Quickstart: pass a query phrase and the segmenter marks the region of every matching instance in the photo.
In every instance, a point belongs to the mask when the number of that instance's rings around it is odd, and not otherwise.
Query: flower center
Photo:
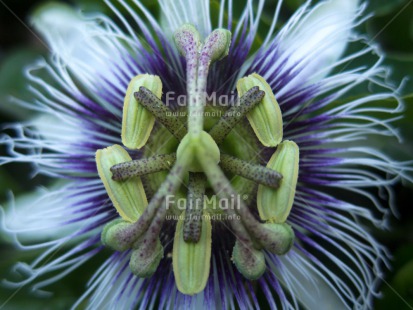
[[[257,187],[255,182],[244,177],[240,177],[235,169],[240,168],[239,172],[245,167],[237,167],[236,163],[226,158],[236,158],[250,164],[258,165],[260,148],[252,131],[245,122],[236,125],[224,140],[218,146],[220,154],[224,156],[224,161],[229,169],[223,170],[231,185],[238,194],[236,198],[242,199],[245,203],[249,204],[254,198]],[[151,135],[143,151],[143,158],[150,158],[158,154],[171,154],[177,152],[179,141],[175,139],[168,129],[160,126]],[[206,211],[212,215],[218,214],[223,215],[224,209],[228,207],[228,200],[218,200],[210,184],[206,184],[204,204]],[[176,194],[168,198],[175,203],[170,206],[169,215],[180,215],[186,208],[186,202],[188,183],[188,178],[184,177],[182,185]],[[210,131],[213,127],[225,113],[225,109],[211,104],[206,105],[204,115],[204,123],[205,131]],[[167,176],[169,170],[166,170],[140,177],[147,186],[147,196],[150,197],[155,193]],[[186,109],[175,111],[173,115],[179,115],[186,119],[187,115]],[[226,217],[216,216],[216,220],[222,219]],[[248,173],[247,169],[244,174]],[[124,173],[121,169],[120,173]]]
[[[175,32],[174,38],[178,49],[185,58],[187,67],[187,107],[182,117],[174,117],[172,111],[161,101],[162,85],[159,77],[148,75],[139,75],[130,82],[125,98],[122,125],[122,143],[130,149],[143,148],[143,158],[132,161],[128,153],[120,145],[97,151],[96,160],[99,174],[111,199],[121,218],[106,225],[102,233],[102,243],[120,252],[131,249],[130,267],[133,273],[141,277],[151,276],[156,270],[163,256],[163,248],[159,236],[166,219],[171,214],[178,215],[173,246],[172,260],[176,284],[181,293],[192,295],[204,290],[209,276],[212,241],[211,214],[221,214],[230,225],[236,241],[233,251],[233,261],[240,272],[248,279],[258,279],[266,270],[264,250],[280,255],[285,254],[293,244],[294,234],[290,226],[285,223],[293,202],[298,172],[298,146],[292,141],[282,141],[282,121],[281,112],[270,87],[263,78],[256,74],[241,79],[237,84],[239,100],[227,109],[210,106],[206,99],[206,83],[210,64],[223,58],[228,54],[231,37],[229,31],[222,29],[214,30],[201,45],[199,33],[192,25],[184,25]],[[278,147],[265,168],[259,164],[259,147],[257,138],[264,147]],[[255,217],[247,205],[256,199],[259,219]],[[155,122],[160,125],[151,135]],[[146,195],[151,197],[148,204]]]

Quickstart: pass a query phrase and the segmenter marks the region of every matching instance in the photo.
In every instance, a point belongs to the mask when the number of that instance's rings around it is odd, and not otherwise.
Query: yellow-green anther
[[[279,144],[276,151],[272,156],[266,167],[277,171],[283,175],[283,178],[280,182],[280,187],[277,189],[273,189],[265,186],[259,185],[257,195],[257,205],[259,213],[261,219],[277,223],[281,223],[285,222],[291,210],[294,200],[297,182],[299,165],[299,147],[292,141],[286,140]]]
[[[177,160],[178,162],[185,157],[189,159],[188,166],[188,170],[192,172],[203,172],[203,169],[196,155],[196,149],[202,146],[207,150],[209,156],[218,164],[220,160],[220,151],[216,143],[210,135],[204,131],[201,131],[200,134],[194,135],[189,133],[183,138],[178,147],[177,152]]]
[[[177,48],[181,55],[185,57],[187,56],[187,53],[191,53],[193,52],[197,53],[201,43],[200,40],[200,36],[198,31],[193,25],[189,24],[185,24],[176,30],[174,34],[173,39]]]
[[[149,251],[156,246],[156,242],[162,227],[169,205],[165,199],[166,195],[174,195],[181,184],[183,176],[186,170],[186,166],[176,163],[172,168],[169,174],[158,190],[154,195],[144,211],[135,222],[128,225],[111,226],[119,223],[115,222],[108,224],[106,230],[102,236],[103,243],[106,244],[120,243],[121,245],[111,247],[119,247],[124,248],[123,245],[128,248],[136,248],[142,244],[148,247]]]
[[[293,230],[290,225],[284,223],[280,224],[272,223],[265,223],[261,225],[263,226],[264,230],[268,231],[268,235],[263,237],[258,240],[265,249],[274,254],[279,255],[283,255],[287,253],[292,247],[294,243],[295,235]]]
[[[146,74],[142,74],[133,78],[129,84],[124,100],[122,126],[122,143],[127,147],[131,149],[139,149],[145,145],[149,137],[154,125],[155,117],[135,99],[134,93],[139,91],[139,87],[143,86],[150,90],[156,97],[161,98],[162,94],[162,84],[160,79],[158,76]]]
[[[238,96],[240,97],[250,89],[255,86],[257,86],[265,92],[265,96],[260,104],[259,104],[250,112],[247,115],[248,120],[256,135],[263,145],[269,147],[275,147],[282,141],[283,135],[283,123],[281,111],[273,93],[271,88],[264,78],[255,73],[241,79],[237,83]]]
[[[180,217],[177,224],[174,240],[172,261],[174,274],[177,287],[180,292],[187,295],[193,295],[203,291],[207,283],[209,277],[211,253],[211,233],[212,229],[210,219],[207,215],[202,217],[201,234],[198,243],[191,243],[185,242],[184,237],[183,228],[185,215],[183,213]]]
[[[243,243],[237,240],[233,249],[232,255],[232,259],[239,272],[246,278],[250,280],[256,280],[260,278],[266,270],[265,257],[263,251],[248,247]]]
[[[115,165],[124,162],[131,161],[131,158],[127,152],[119,145],[114,145],[107,148],[96,151],[96,162],[98,173],[111,200],[119,215],[127,222],[136,222],[140,216],[144,211],[148,203],[144,189],[140,178],[133,178],[123,181],[116,181],[112,180],[112,175],[110,168]]]
[[[159,238],[156,238],[155,242],[149,246],[146,246],[142,244],[138,245],[137,249],[133,251],[130,259],[129,266],[133,274],[139,277],[144,278],[150,277],[154,274],[158,267],[160,262],[164,255],[164,251]]]
[[[216,29],[206,38],[202,48],[202,52],[209,54],[210,61],[213,62],[220,60],[228,55],[231,42],[231,32],[226,29]]]

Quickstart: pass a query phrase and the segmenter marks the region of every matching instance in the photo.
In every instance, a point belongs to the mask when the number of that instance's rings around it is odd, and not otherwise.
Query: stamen
[[[155,222],[156,227],[162,226],[162,224],[169,206],[167,205],[161,206],[164,201],[166,196],[175,194],[182,182],[183,175],[186,171],[186,167],[185,162],[176,162],[175,164],[157,192],[153,196],[145,210],[136,222],[119,228],[114,231],[116,234],[110,236],[114,243],[118,243],[122,244],[122,248],[132,248],[148,230],[152,223]]]
[[[233,128],[237,124],[254,108],[257,104],[261,102],[265,95],[265,92],[259,90],[259,89],[256,85],[250,89],[239,99],[239,103],[229,108],[209,132],[218,145],[223,142],[223,141]]]
[[[287,224],[271,224],[276,226],[275,231],[267,224],[263,224],[256,220],[249,210],[242,201],[230,200],[231,202],[236,204],[234,211],[230,207],[227,211],[236,213],[241,217],[243,225],[238,224],[231,227],[236,231],[237,227],[242,227],[244,226],[258,244],[269,251],[279,255],[284,254],[291,248],[294,238],[294,234]],[[202,165],[210,183],[219,198],[230,199],[230,197],[234,197],[238,194],[233,189],[229,181],[216,163],[206,156],[207,152],[202,145],[200,145],[197,153],[199,160]],[[246,247],[252,248],[255,247],[251,244],[246,243]]]
[[[195,243],[186,242],[183,238],[183,221],[182,216],[180,216],[176,228],[174,239],[172,260],[176,286],[182,294],[193,295],[204,290],[208,280],[210,272],[211,258],[212,229],[211,224],[210,217],[206,216],[202,216],[201,230],[199,242]]]
[[[177,117],[171,117],[172,111],[156,96],[148,89],[144,87],[140,87],[138,92],[134,93],[136,100],[140,102],[146,109],[152,113],[159,122],[163,125],[180,141],[185,135],[187,131],[184,124]]]
[[[243,177],[253,181],[260,184],[276,189],[279,187],[280,181],[283,178],[281,174],[271,169],[258,165],[250,163],[232,156],[221,153],[220,161],[220,165],[223,169],[223,170]]]
[[[140,178],[129,179],[124,182],[114,182],[111,177],[110,167],[119,163],[131,161],[131,158],[125,149],[118,145],[114,145],[104,149],[97,150],[96,155],[96,164],[98,173],[113,204],[121,217],[128,222],[135,222],[144,211],[148,203],[144,189]]]
[[[130,82],[124,99],[122,123],[122,132],[121,136],[123,145],[131,149],[140,149],[146,144],[154,125],[155,119],[145,108],[144,109],[138,99],[137,101],[133,95],[142,85],[154,92],[154,96],[160,98],[162,94],[162,84],[160,78],[157,76],[145,74],[141,74],[133,78]]]
[[[163,154],[141,159],[125,162],[113,166],[109,169],[112,173],[112,179],[116,181],[120,181],[128,179],[132,177],[145,175],[165,170],[170,170],[175,162],[176,160],[176,154],[175,153],[171,154]]]
[[[282,141],[283,135],[283,121],[281,111],[277,101],[273,93],[271,86],[266,82],[264,78],[255,73],[241,79],[237,83],[238,96],[241,96],[254,86],[259,86],[259,88],[265,92],[265,96],[261,104],[247,114],[247,118],[257,137],[264,146],[271,147],[275,147]]]
[[[284,223],[287,219],[293,205],[297,182],[299,166],[299,148],[295,142],[286,140],[279,144],[276,151],[267,164],[267,168],[279,171],[284,175],[283,179],[280,183],[280,187],[276,190],[259,185],[257,193],[257,206],[259,213],[261,219],[275,223]]]
[[[185,215],[185,219],[183,229],[183,237],[186,242],[198,242],[200,237],[202,225],[202,218],[204,199],[206,180],[204,173],[195,173],[191,172],[189,175],[188,187],[187,204]]]

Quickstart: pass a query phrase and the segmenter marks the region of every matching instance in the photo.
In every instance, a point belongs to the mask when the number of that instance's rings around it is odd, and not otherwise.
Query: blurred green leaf
[[[397,251],[394,261],[395,272],[393,278],[389,280],[384,280],[383,289],[383,298],[376,301],[376,305],[375,309],[379,310],[396,309],[413,309],[413,259],[412,261],[413,253],[413,245],[409,246],[404,246]]]
[[[0,166],[0,188],[3,189],[0,193],[0,203],[4,201],[6,198],[6,193],[4,190],[5,189],[9,190],[16,194],[21,193],[22,189],[21,185],[16,180],[13,175],[12,175],[2,166]]]
[[[388,66],[391,69],[390,78],[393,81],[399,82],[405,79],[405,83],[403,89],[401,89],[401,93],[406,96],[409,96],[409,94],[413,94],[413,53],[410,55],[400,55],[393,53],[392,54],[388,54],[384,62],[384,64]]]
[[[406,264],[399,270],[395,276],[393,281],[394,287],[399,293],[405,296],[409,297],[411,304],[413,304],[413,260],[410,261],[410,262]]]
[[[95,13],[98,12],[104,13],[105,15],[113,17],[116,15],[112,10],[104,1],[88,0],[73,0],[74,4],[79,7],[82,11]],[[153,13],[157,10],[159,5],[156,1],[148,0],[141,0],[140,3],[151,12]],[[124,13],[126,18],[130,17],[126,9],[119,3],[113,1],[112,3],[123,15]],[[135,9],[136,13],[139,13],[136,5],[135,5],[133,0],[126,0],[124,2],[134,9]]]
[[[368,7],[367,11],[373,11],[377,17],[378,16],[388,14],[392,12],[401,6],[409,1],[410,0],[390,0],[392,1],[386,0],[370,0],[368,3]]]
[[[303,0],[286,0],[285,3],[286,7],[293,11],[297,10],[297,9],[307,1]]]
[[[3,115],[5,114],[9,117],[19,119],[23,119],[28,116],[27,110],[15,104],[10,104],[9,96],[14,96],[20,98],[28,97],[27,81],[23,73],[24,67],[34,62],[35,59],[39,57],[39,53],[34,50],[26,48],[22,48],[10,52],[6,58],[2,62],[0,68],[0,110]]]
[[[374,11],[375,16],[367,21],[367,31],[374,42],[378,42],[381,48],[386,54],[386,58],[384,64],[388,66],[392,69],[390,76],[391,81],[398,83],[408,76],[409,78],[402,90],[402,94],[407,95],[413,92],[413,81],[412,77],[413,67],[413,2],[405,0],[390,1],[384,0],[377,0],[370,2],[369,8]]]
[[[411,34],[413,7],[413,2],[409,0],[408,5],[404,4],[397,7],[397,9],[389,11],[387,15],[377,16],[368,20],[367,29],[374,41],[379,42],[382,48],[387,52],[413,54],[413,38]],[[396,1],[386,1],[389,3],[398,2]]]

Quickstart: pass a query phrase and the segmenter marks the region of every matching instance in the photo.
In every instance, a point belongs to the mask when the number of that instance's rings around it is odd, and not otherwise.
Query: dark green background
[[[377,148],[387,148],[394,157],[405,160],[413,158],[413,5],[413,1],[401,0],[372,0],[366,12],[372,12],[376,15],[360,28],[361,32],[369,34],[387,54],[386,63],[393,69],[391,77],[393,81],[398,82],[404,77],[410,77],[403,90],[406,106],[405,117],[397,123],[405,140],[402,145],[386,140],[377,141]],[[22,72],[23,67],[31,63],[41,55],[47,55],[47,49],[26,27],[31,11],[45,1],[8,0],[0,0],[0,122],[5,123],[25,120],[33,116],[22,109],[9,103],[8,96],[12,95],[22,98],[29,98]],[[395,185],[399,217],[392,219],[392,231],[374,231],[375,237],[388,247],[393,255],[392,270],[387,271],[382,283],[383,297],[375,302],[375,309],[413,309],[413,184],[399,184]],[[49,288],[55,292],[52,299],[36,299],[29,292],[28,288],[24,287],[16,293],[13,289],[0,288],[0,309],[67,309],[83,291],[86,283],[98,264],[96,260],[103,260],[104,256],[100,254],[93,263],[89,262],[80,268],[82,272],[75,272]],[[51,181],[46,178],[38,176],[31,180],[29,175],[31,166],[23,164],[12,164],[0,167],[0,203],[7,207],[7,195],[11,191],[16,195],[31,191],[40,185],[47,185]],[[38,253],[18,252],[7,242],[6,236],[0,236],[0,278],[7,277],[11,266],[17,261],[30,262]],[[83,0],[63,1],[64,2],[80,6],[87,11],[101,10],[110,15],[112,14],[101,1]],[[299,0],[286,0],[280,22],[285,21],[303,1]],[[263,18],[264,25],[270,23],[275,1],[268,1]],[[148,0],[145,2],[155,14],[159,14],[159,9],[156,3]],[[242,6],[236,1],[235,10],[241,10]],[[0,145],[0,155],[6,151]],[[259,30],[265,35],[265,27]]]

